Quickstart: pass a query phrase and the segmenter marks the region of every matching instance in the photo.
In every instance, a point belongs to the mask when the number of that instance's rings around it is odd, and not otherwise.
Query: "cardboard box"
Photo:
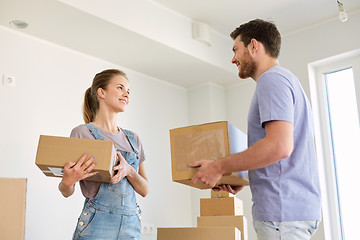
[[[245,217],[246,216],[202,216],[197,218],[197,224],[198,228],[203,227],[224,227],[226,226],[235,227],[240,230],[241,234],[241,239],[244,240],[248,240],[247,225],[247,221]]]
[[[230,197],[234,197],[234,194],[228,193],[230,192],[222,191],[217,191],[211,190],[211,198],[221,198]]]
[[[200,228],[158,228],[157,233],[157,240],[217,240],[221,239],[228,240],[241,240],[241,234],[239,230],[235,227],[202,227]]]
[[[172,168],[172,177],[173,181],[202,189],[209,189],[210,187],[198,181],[198,184],[193,184],[191,180],[198,170],[187,166],[191,163],[198,160],[205,159],[215,160],[219,158],[243,151],[247,148],[247,138],[245,134],[225,120],[220,122],[217,122],[172,129],[170,131],[171,154]],[[249,185],[247,171],[223,175],[217,184],[229,184],[233,186]]]
[[[236,197],[229,197],[225,198],[206,198],[200,199],[200,216],[230,216],[243,215],[244,213],[243,208],[243,204],[242,200],[241,200]]]
[[[23,178],[19,179],[5,178],[0,178],[0,191],[1,195],[0,200],[1,211],[0,224],[0,240],[23,240],[25,232],[25,219],[26,199],[26,195],[27,179]]]
[[[84,153],[89,152],[89,157],[96,156],[96,166],[93,170],[99,173],[85,180],[91,181],[108,182],[113,174],[113,167],[117,162],[116,150],[113,145],[112,141],[63,137],[48,136],[40,135],[35,164],[42,170],[42,171],[46,176],[57,177],[63,177],[63,168],[69,161],[78,161]]]

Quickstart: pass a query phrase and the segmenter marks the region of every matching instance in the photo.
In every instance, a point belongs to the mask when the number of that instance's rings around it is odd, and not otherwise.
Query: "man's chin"
[[[248,76],[247,76],[244,74],[239,72],[238,75],[240,79],[246,79],[250,77]]]

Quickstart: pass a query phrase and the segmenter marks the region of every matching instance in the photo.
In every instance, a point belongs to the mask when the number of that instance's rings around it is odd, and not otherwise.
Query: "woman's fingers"
[[[118,157],[121,163],[122,160],[126,160],[124,158],[118,150],[117,152],[116,152]]]
[[[67,170],[75,166],[77,162],[69,162],[64,166],[64,170]]]
[[[71,162],[67,163],[64,167],[64,178],[69,179],[73,182],[76,182],[92,176],[98,173],[96,172],[92,172],[96,165],[95,158],[95,156],[93,156],[87,159],[87,158],[89,154],[85,152],[77,162]]]
[[[82,166],[84,162],[88,156],[89,155],[86,151],[86,154],[85,152],[79,160],[78,160],[76,165],[78,166]]]
[[[127,175],[130,171],[130,169],[132,166],[123,158],[119,152],[118,151],[118,155],[120,159],[120,163],[112,168],[114,169],[112,170],[117,171],[116,175],[113,176],[110,181],[113,184],[118,183],[122,179],[127,176]]]
[[[97,157],[93,156],[91,157],[83,164],[82,164],[81,168],[83,172],[88,173],[92,171],[92,170],[96,165],[95,158]]]
[[[110,182],[113,184],[115,184],[122,180],[125,176],[124,176],[123,172],[119,171],[116,175],[111,178]]]

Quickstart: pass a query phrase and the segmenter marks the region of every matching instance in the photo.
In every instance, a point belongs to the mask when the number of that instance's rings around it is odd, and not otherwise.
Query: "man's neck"
[[[262,60],[258,65],[257,70],[253,78],[257,83],[258,78],[264,73],[270,69],[271,67],[275,66],[279,66],[278,60],[275,58],[269,57],[267,58]]]

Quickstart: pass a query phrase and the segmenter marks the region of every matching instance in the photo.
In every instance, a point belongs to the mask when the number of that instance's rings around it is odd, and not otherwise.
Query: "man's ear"
[[[97,94],[100,99],[104,99],[105,97],[105,93],[104,89],[100,88],[98,88],[97,93]]]
[[[258,51],[259,47],[259,42],[255,39],[253,37],[248,45],[248,49],[250,53],[254,54]]]

